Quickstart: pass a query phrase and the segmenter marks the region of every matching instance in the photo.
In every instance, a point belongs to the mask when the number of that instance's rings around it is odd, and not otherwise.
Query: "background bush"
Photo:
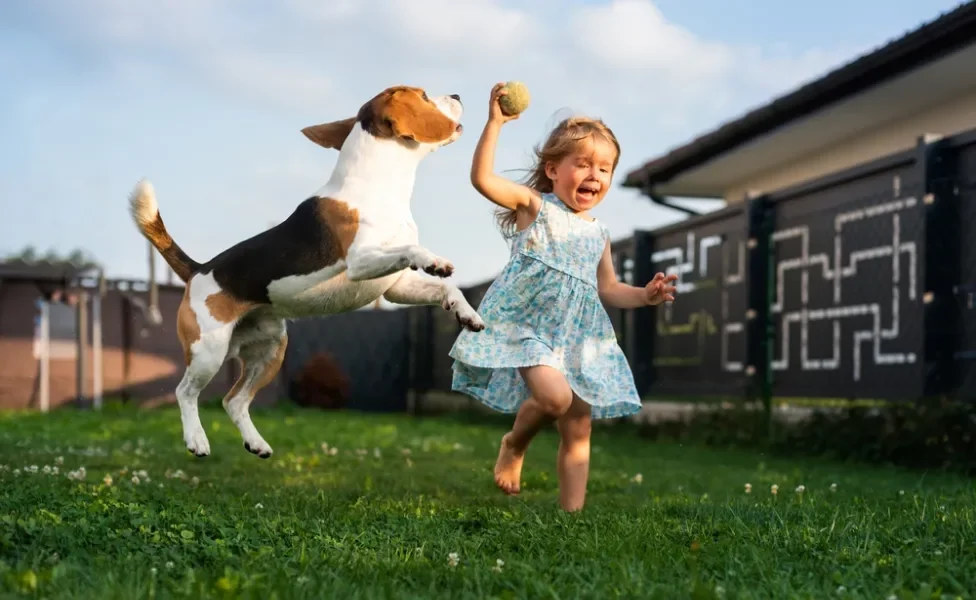
[[[703,443],[712,446],[761,447],[780,455],[807,455],[923,469],[946,469],[976,475],[976,403],[920,402],[870,407],[853,406],[844,408],[816,409],[805,419],[793,422],[774,416],[770,434],[763,410],[738,405],[723,409],[698,410],[685,419],[639,425],[639,435],[651,438]]]

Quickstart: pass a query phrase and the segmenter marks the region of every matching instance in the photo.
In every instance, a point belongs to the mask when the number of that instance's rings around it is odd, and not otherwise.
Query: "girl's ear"
[[[556,176],[557,170],[557,165],[550,161],[547,161],[544,166],[545,174],[549,179],[554,181]]]

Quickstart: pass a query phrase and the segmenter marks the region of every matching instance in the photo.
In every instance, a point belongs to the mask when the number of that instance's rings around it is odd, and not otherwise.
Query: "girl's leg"
[[[568,382],[561,372],[551,367],[541,365],[519,369],[532,396],[524,402],[517,414],[512,430],[503,437],[494,471],[496,485],[507,494],[517,494],[520,490],[520,475],[525,453],[531,441],[542,428],[553,423],[567,411],[572,403],[573,393]]]
[[[591,426],[591,406],[574,394],[571,406],[563,416],[558,419],[557,424],[561,439],[558,454],[557,465],[560,493],[560,504],[563,510],[571,512],[581,510],[584,505],[589,470]]]

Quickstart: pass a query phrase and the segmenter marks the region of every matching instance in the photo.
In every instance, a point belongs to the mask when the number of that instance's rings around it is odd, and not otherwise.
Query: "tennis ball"
[[[529,106],[530,100],[530,95],[527,88],[523,83],[516,81],[508,81],[503,88],[508,93],[499,97],[499,104],[503,113],[509,116],[515,115],[521,113]]]

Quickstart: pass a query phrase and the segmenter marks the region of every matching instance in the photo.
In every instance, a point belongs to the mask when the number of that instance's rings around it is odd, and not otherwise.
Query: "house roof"
[[[36,281],[67,281],[88,274],[91,269],[75,265],[69,262],[40,260],[30,262],[19,259],[0,262],[0,279]]]
[[[870,53],[864,55],[760,107],[650,161],[627,174],[622,185],[647,191],[688,171],[697,168],[754,140],[830,106],[851,98],[969,46],[976,40],[976,1],[969,1]],[[700,195],[721,196],[715,186],[701,184]],[[958,61],[954,68],[961,69],[966,63],[971,73],[972,61]],[[696,190],[690,189],[688,194],[678,189],[669,194],[694,196]]]

